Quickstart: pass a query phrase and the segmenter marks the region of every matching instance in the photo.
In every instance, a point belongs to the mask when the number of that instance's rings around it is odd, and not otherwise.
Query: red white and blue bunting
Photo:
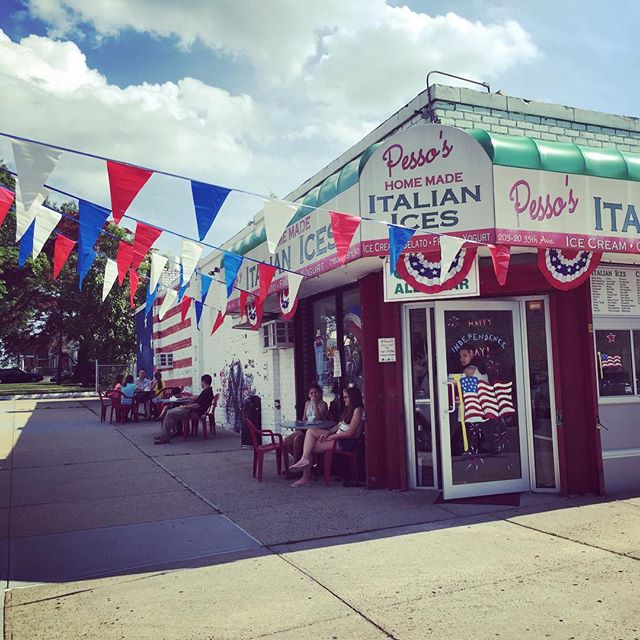
[[[262,322],[263,310],[263,304],[261,299],[257,295],[249,294],[246,303],[246,313],[247,321],[252,330],[258,330]]]
[[[396,267],[397,274],[414,289],[428,294],[432,294],[447,290],[453,289],[465,279],[472,267],[477,248],[475,246],[462,248],[451,263],[450,269],[441,283],[440,278],[441,273],[440,262],[440,256],[438,252],[422,253],[405,253],[399,257]]]
[[[554,249],[538,249],[538,263],[539,269],[545,278],[553,287],[565,291],[579,286],[584,283],[599,264],[602,254],[597,252]]]

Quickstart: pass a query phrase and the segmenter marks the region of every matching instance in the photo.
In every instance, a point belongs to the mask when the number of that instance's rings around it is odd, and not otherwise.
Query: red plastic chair
[[[101,388],[97,389],[101,404],[100,422],[106,422],[106,417],[107,409],[112,406],[111,402],[111,398],[109,393],[105,394]]]
[[[213,401],[202,416],[192,415],[187,419],[183,420],[183,435],[185,439],[190,435],[197,436],[200,423],[202,423],[203,435],[204,439],[208,439],[207,418],[209,421],[209,430],[212,435],[216,435],[215,410],[216,409],[220,393],[214,395]]]
[[[110,424],[113,424],[114,413],[116,417],[116,423],[124,423],[126,420],[126,416],[128,412],[129,408],[122,405],[121,400],[122,393],[118,390],[114,389],[109,392],[111,403]]]
[[[256,478],[256,469],[258,476],[258,481],[262,481],[263,462],[265,453],[275,450],[278,476],[282,474],[282,460],[284,452],[284,442],[281,434],[268,430],[258,430],[255,426],[249,419],[245,419],[245,423],[251,436],[253,447],[253,477]],[[259,440],[259,436],[270,436],[271,442],[267,444],[258,444]],[[284,462],[285,472],[288,472],[288,460],[284,455]]]
[[[358,482],[358,457],[364,438],[364,422],[358,434],[352,438],[343,438],[339,440],[334,440],[334,448],[324,452],[324,458],[323,471],[325,486],[329,486],[331,478],[331,468],[334,455],[343,457],[348,459],[350,474],[349,478],[352,483]],[[337,447],[339,442],[346,442],[353,443],[353,449],[349,451],[344,451]]]

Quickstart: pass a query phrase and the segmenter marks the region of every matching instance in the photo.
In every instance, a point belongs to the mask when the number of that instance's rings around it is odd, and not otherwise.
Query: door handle
[[[450,380],[446,382],[448,403],[447,410],[448,413],[453,413],[456,408],[455,404],[456,388],[456,383]]]

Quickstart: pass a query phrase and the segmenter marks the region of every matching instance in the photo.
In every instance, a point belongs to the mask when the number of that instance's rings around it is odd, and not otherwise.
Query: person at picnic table
[[[124,386],[122,386],[120,390],[121,398],[121,404],[125,411],[124,415],[125,419],[128,412],[132,407],[134,400],[136,389],[133,376],[129,374],[126,378]]]
[[[135,401],[143,405],[144,409],[145,418],[149,418],[149,409],[148,405],[150,402],[152,397],[151,386],[151,381],[146,376],[146,369],[140,369],[138,376],[135,382],[136,391],[135,396]]]
[[[180,407],[176,407],[168,410],[163,419],[161,425],[161,433],[155,437],[155,444],[164,444],[170,442],[170,438],[177,425],[181,423],[184,419],[190,418],[192,414],[199,416],[203,415],[207,410],[213,401],[212,378],[210,374],[204,374],[201,378],[201,385],[202,391],[194,401]]]
[[[156,371],[154,374],[154,379],[151,384],[151,416],[157,415],[158,411],[159,402],[162,398],[164,393],[164,385],[162,380],[162,376],[160,371]]]
[[[343,392],[344,409],[339,423],[329,431],[313,428],[306,431],[302,455],[299,461],[289,468],[303,469],[303,476],[290,486],[295,487],[301,487],[309,484],[311,472],[311,454],[320,453],[332,449],[336,440],[341,450],[351,450],[355,443],[353,439],[359,433],[365,419],[365,413],[361,393],[356,387],[348,387]]]
[[[118,374],[115,376],[115,380],[113,388],[114,391],[119,391],[122,389],[123,385],[124,376],[122,374]]]
[[[322,400],[322,388],[316,382],[309,387],[308,398],[304,406],[302,422],[313,423],[323,421],[327,418],[328,410],[328,404]],[[293,460],[299,460],[302,455],[303,446],[305,437],[305,430],[298,429],[284,439],[285,449],[288,453],[293,455]]]
[[[166,401],[159,416],[159,419],[162,420],[166,414],[170,409],[175,408],[170,405],[177,400],[180,399],[182,391],[180,387],[175,386],[170,389],[170,397],[166,399]]]

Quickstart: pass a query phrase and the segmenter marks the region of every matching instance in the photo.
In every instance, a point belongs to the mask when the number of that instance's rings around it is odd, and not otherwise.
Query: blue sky
[[[3,97],[1,130],[257,193],[282,197],[353,144],[423,89],[426,72],[435,68],[491,82],[491,89],[517,96],[640,117],[640,91],[637,84],[639,11],[633,2],[523,1],[416,1],[405,3],[370,0],[303,2],[296,0],[190,0],[179,4],[165,0],[113,0],[108,4],[89,0],[4,0],[0,21],[0,87]],[[188,183],[154,176],[135,202],[133,212],[141,218],[195,237]],[[50,183],[108,206],[108,186],[102,163],[64,156]],[[260,199],[234,195],[223,210],[206,240],[219,245],[260,209]],[[11,163],[11,147],[0,139],[0,156]]]

